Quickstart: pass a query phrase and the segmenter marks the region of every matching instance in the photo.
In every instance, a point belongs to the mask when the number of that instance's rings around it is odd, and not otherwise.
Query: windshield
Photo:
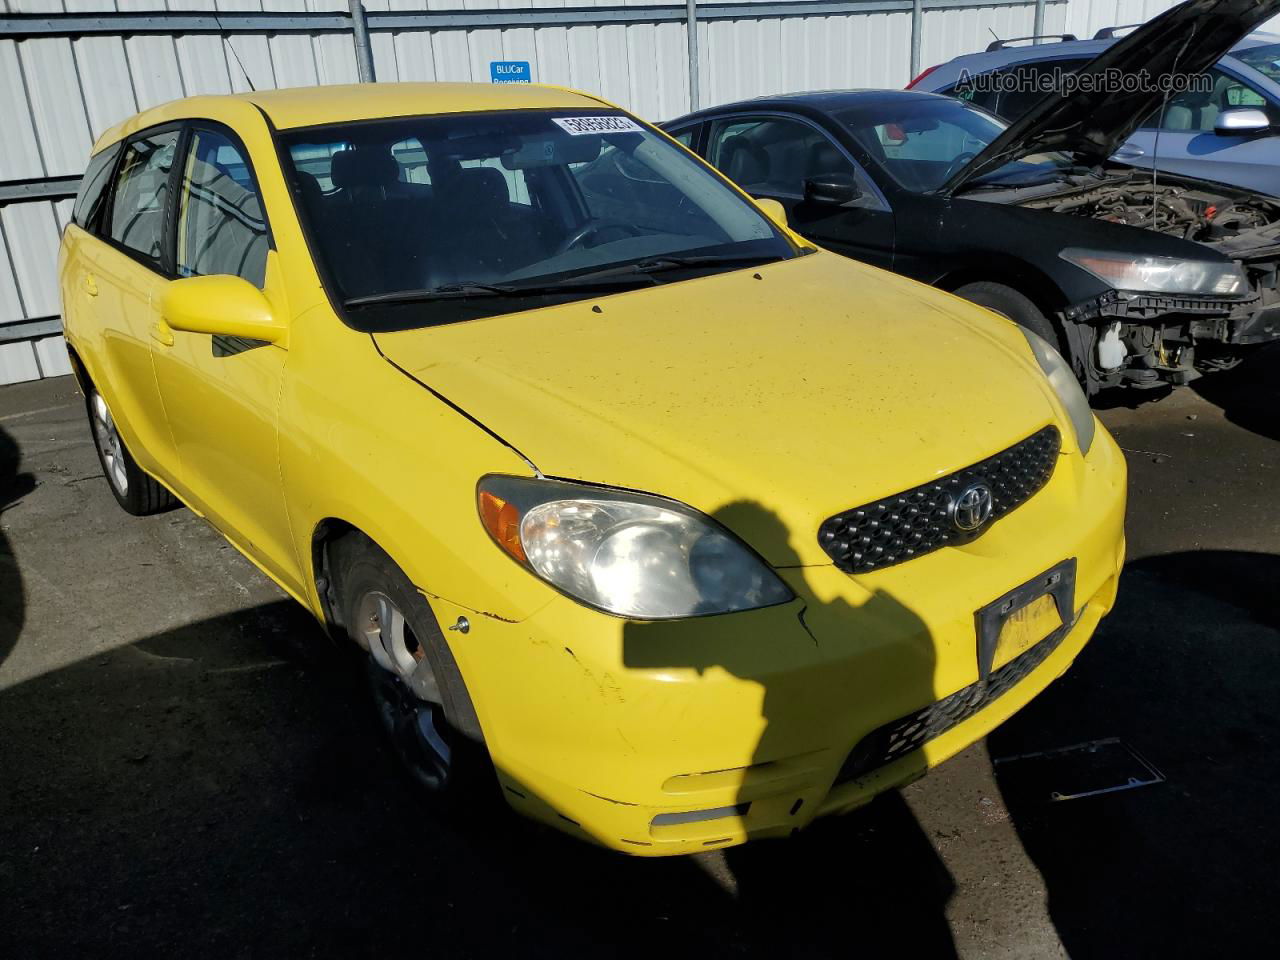
[[[539,110],[443,115],[335,125],[284,133],[298,205],[327,285],[346,308],[348,322],[362,329],[381,330],[455,321],[591,296],[605,286],[647,285],[794,256],[797,251],[767,218],[681,148],[617,111]]]
[[[836,116],[862,146],[890,177],[907,190],[923,193],[937,190],[1004,131],[1005,124],[984,111],[955,100],[930,98],[917,100],[891,101],[846,111]],[[997,180],[1003,183],[1044,180],[1071,166],[1070,160],[1062,154],[1041,152],[1005,165],[981,178],[985,182]]]
[[[1244,49],[1233,50],[1231,56],[1245,64],[1272,80],[1280,82],[1280,43],[1261,45]]]

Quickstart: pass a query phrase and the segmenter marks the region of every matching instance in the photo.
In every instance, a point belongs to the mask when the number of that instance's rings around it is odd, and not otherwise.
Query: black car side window
[[[748,193],[802,199],[805,179],[831,173],[845,173],[858,177],[857,167],[824,133],[803,121],[781,117],[722,120],[713,127],[707,151],[709,161]]]
[[[149,265],[160,268],[162,261],[162,248],[168,183],[180,132],[175,129],[136,138],[126,144],[111,199],[109,218],[104,229],[107,236]]]
[[[96,232],[95,227],[114,165],[120,150],[120,144],[116,143],[106,148],[91,158],[80,185],[73,209],[72,220],[79,226],[91,232]]]

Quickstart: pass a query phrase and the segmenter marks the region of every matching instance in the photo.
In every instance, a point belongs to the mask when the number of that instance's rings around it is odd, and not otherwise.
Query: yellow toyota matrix
[[[516,810],[613,849],[644,855],[686,853],[786,833],[915,778],[1005,721],[1070,665],[1113,603],[1124,550],[1125,465],[1058,353],[1036,334],[950,295],[811,246],[787,228],[779,205],[754,201],[674,140],[609,103],[582,93],[541,86],[386,84],[194,98],[151,109],[108,131],[95,145],[59,256],[65,331],[106,479],[121,507],[140,516],[185,503],[311,612],[350,650],[403,767],[433,804],[477,788],[499,791]]]

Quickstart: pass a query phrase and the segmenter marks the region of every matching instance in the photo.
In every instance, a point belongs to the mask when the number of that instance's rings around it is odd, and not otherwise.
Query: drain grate
[[[1002,789],[1030,797],[1056,802],[1110,794],[1165,782],[1165,776],[1135,749],[1115,736],[1069,746],[993,759],[993,767]]]

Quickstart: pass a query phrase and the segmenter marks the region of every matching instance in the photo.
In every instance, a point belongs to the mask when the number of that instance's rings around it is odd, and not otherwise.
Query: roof
[[[925,99],[947,99],[926,91],[918,90],[874,89],[845,89],[778,94],[709,107],[661,124],[665,128],[695,118],[754,109],[797,110],[821,113],[827,113],[851,107],[865,107],[883,103]]]
[[[206,112],[214,101],[238,101],[253,104],[262,110],[278,130],[321,124],[390,117],[512,109],[596,109],[615,106],[599,98],[565,88],[536,84],[431,83],[376,83],[299,87],[229,95],[195,97],[169,102],[145,111],[107,130],[99,139],[94,151],[136,130]]]
[[[1116,39],[1085,39],[1072,41],[1059,41],[1005,47],[995,51],[982,51],[961,55],[936,66],[915,90],[935,90],[950,86],[958,80],[962,71],[967,70],[971,75],[984,73],[1007,66],[1063,59],[1093,59],[1115,43]],[[1233,51],[1245,50],[1280,41],[1278,35],[1261,31],[1255,31],[1234,45]]]

